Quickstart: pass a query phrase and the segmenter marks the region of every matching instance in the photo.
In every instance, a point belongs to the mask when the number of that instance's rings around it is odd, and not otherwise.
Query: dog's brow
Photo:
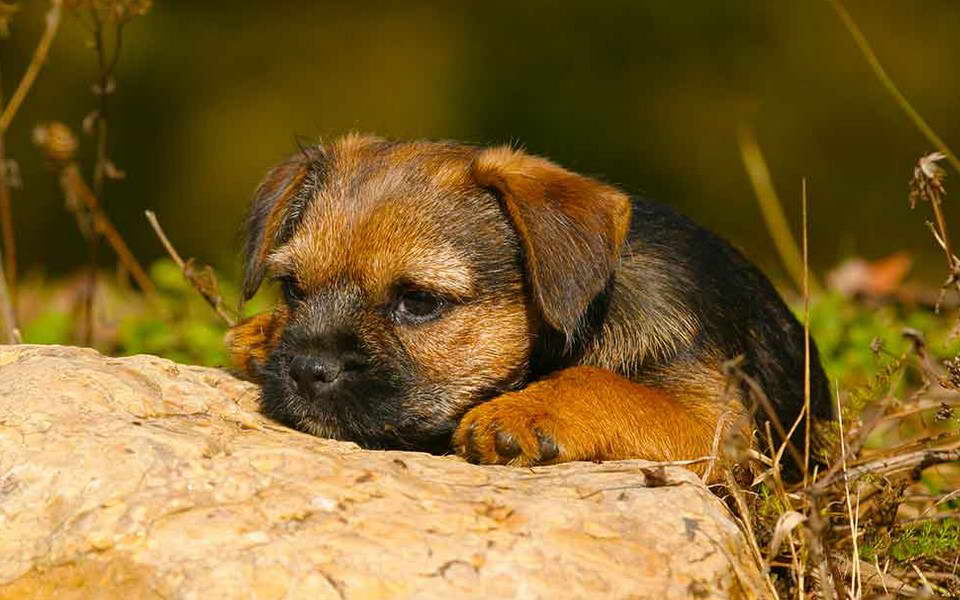
[[[287,272],[291,272],[295,271],[295,262],[288,247],[282,247],[269,255],[266,260],[267,270],[273,273]]]
[[[420,288],[440,293],[461,300],[473,297],[476,293],[475,283],[473,275],[467,266],[457,257],[438,254],[425,261],[418,261],[416,265],[411,265],[402,277],[406,282]]]

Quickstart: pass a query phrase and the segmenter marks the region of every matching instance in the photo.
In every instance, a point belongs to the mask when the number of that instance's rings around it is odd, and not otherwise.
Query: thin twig
[[[894,472],[912,468],[921,470],[933,465],[960,461],[960,449],[948,449],[944,450],[921,450],[871,461],[844,471],[823,480],[814,485],[812,489],[823,490],[840,480],[851,481],[868,474],[881,474]]]
[[[841,456],[841,460],[836,461],[821,477],[822,481],[830,478],[837,473],[841,471],[848,460],[857,455],[865,444],[870,433],[882,422],[883,416],[882,410],[877,409],[868,416],[869,418],[864,422],[861,414],[861,422],[858,428],[847,433],[850,435],[854,430],[857,434],[856,437],[850,440],[845,440],[844,443],[846,450]]]
[[[105,118],[102,113],[106,108],[106,87],[104,83],[107,77],[105,73],[103,41],[103,26],[96,8],[91,8],[90,11],[94,21],[94,45],[98,59],[99,72],[98,83],[94,85],[94,92],[99,92],[100,106],[101,113],[97,115],[97,124],[100,134],[97,141],[97,156],[94,168],[93,179],[93,195],[102,202],[103,198],[103,165],[105,161],[106,145],[106,127]],[[92,235],[87,237],[87,259],[88,267],[85,282],[85,311],[87,326],[85,330],[87,338],[86,345],[90,345],[92,341],[94,324],[93,317],[93,307],[97,284],[98,273],[97,268],[99,245],[99,236]]]
[[[689,466],[713,461],[717,458],[709,455],[695,459],[653,463],[622,471],[632,473],[636,472],[644,474],[645,478],[643,483],[601,488],[580,496],[580,499],[587,499],[605,492],[669,486],[682,484],[686,480],[667,480],[664,469],[668,467]],[[618,472],[620,471],[604,471],[605,473]]]
[[[946,173],[937,165],[937,161],[942,160],[946,156],[941,152],[934,152],[920,158],[915,168],[910,184],[910,205],[913,209],[919,200],[929,202],[935,219],[935,224],[927,221],[927,225],[930,229],[937,243],[943,250],[946,258],[948,273],[947,278],[942,286],[935,308],[938,313],[948,287],[953,286],[960,292],[960,260],[954,255],[943,209],[942,204],[946,191],[943,181]]]
[[[805,417],[804,446],[803,477],[805,487],[809,482],[809,474],[811,435],[811,390],[810,367],[810,311],[809,300],[810,296],[809,283],[808,236],[807,193],[807,180],[803,177],[801,198],[802,210],[803,279],[804,342],[804,406],[803,410]]]
[[[810,497],[810,508],[808,512],[808,527],[803,528],[807,535],[807,540],[817,573],[816,580],[819,588],[821,597],[825,600],[834,600],[838,598],[843,598],[843,590],[837,588],[840,584],[839,577],[835,577],[836,570],[832,562],[830,553],[826,549],[824,534],[828,526],[821,513],[821,508],[818,494]]]
[[[796,545],[793,538],[793,531],[787,537],[790,550],[793,571],[797,580],[797,594],[798,600],[803,600],[803,596],[805,588],[805,568],[801,564],[800,558],[798,555]],[[802,538],[798,537],[798,543],[802,544]]]
[[[803,459],[795,445],[791,442],[788,434],[779,418],[775,409],[764,391],[753,377],[749,376],[739,365],[739,360],[726,361],[722,366],[724,372],[734,374],[742,383],[746,384],[750,392],[751,397],[757,401],[763,409],[768,419],[782,440],[786,442],[786,446],[797,466],[802,464]],[[770,436],[770,447],[772,452],[777,446],[772,441],[772,436]]]
[[[96,51],[98,66],[98,81],[94,88],[94,92],[98,97],[99,107],[96,120],[98,133],[96,157],[93,180],[93,189],[98,198],[103,198],[104,167],[106,160],[106,153],[107,131],[106,113],[108,106],[107,93],[108,95],[109,75],[105,67],[104,28],[96,7],[91,7],[90,11],[94,24],[94,47]]]
[[[84,180],[76,164],[70,164],[61,171],[61,184],[65,193],[72,194],[84,204],[92,216],[96,231],[104,236],[123,264],[130,272],[139,287],[145,292],[151,295],[156,294],[156,288],[137,259],[133,255],[120,234],[113,225],[109,218],[102,210],[97,199]]]
[[[96,113],[96,120],[98,132],[96,161],[94,169],[94,192],[103,202],[103,188],[107,173],[109,159],[107,153],[109,96],[112,92],[113,79],[112,78],[122,50],[124,21],[120,21],[116,23],[114,39],[114,46],[111,58],[107,60],[107,51],[105,45],[104,27],[96,8],[91,8],[91,12],[94,23],[94,43],[97,54],[98,64],[98,82],[95,88],[99,101],[99,107]]]
[[[738,522],[746,534],[747,541],[757,567],[764,574],[763,579],[772,598],[779,598],[779,595],[769,575],[769,570],[763,558],[763,554],[759,547],[756,534],[752,523],[753,519],[746,501],[738,484],[734,479],[731,471],[725,469],[723,473],[728,491],[731,495],[740,514],[736,516]]]
[[[169,240],[161,226],[154,212],[150,210],[146,210],[145,215],[168,254],[182,271],[185,267],[185,263],[175,248]]]
[[[0,343],[18,344],[22,342],[19,332],[16,325],[16,319],[3,271],[3,263],[0,259],[0,321],[2,321],[4,336]]]
[[[858,467],[883,459],[889,458],[917,451],[940,450],[951,450],[960,448],[960,433],[943,432],[929,435],[922,434],[915,437],[910,440],[895,446],[871,451],[869,455],[851,461],[851,466]]]
[[[26,97],[45,61],[60,24],[62,11],[62,0],[51,0],[51,7],[46,16],[46,27],[34,52],[30,63],[9,102],[0,115],[0,135],[5,133],[23,101]]]
[[[83,178],[79,166],[74,159],[77,147],[76,139],[70,130],[63,124],[54,122],[37,127],[34,132],[34,141],[44,152],[53,167],[57,170],[61,187],[71,210],[78,211],[85,209],[92,222],[93,232],[104,236],[123,264],[130,272],[139,287],[149,296],[156,295],[156,288],[119,233],[101,207],[96,197]]]
[[[772,463],[778,465],[778,473],[780,463],[790,441],[800,423],[808,421],[806,418],[806,412],[809,407],[804,405],[788,431],[786,433],[786,438],[783,439],[773,458]],[[804,470],[803,472],[805,480],[807,477],[805,467],[803,464]],[[771,438],[772,440],[772,436],[767,436]]]
[[[711,446],[711,455],[715,457],[719,457],[719,447],[723,432],[723,428],[730,409],[726,409],[715,427],[714,434]],[[716,461],[710,461],[701,478],[705,484],[709,482],[715,465],[716,465]]]
[[[715,427],[714,433],[711,445],[711,456],[721,458],[720,445],[725,433],[724,429],[728,425],[727,421],[733,412],[730,406],[730,401],[732,390],[737,384],[731,372],[725,376],[724,387],[721,397],[720,404],[727,407],[721,415]],[[701,478],[704,483],[709,485],[714,468],[717,466],[717,460],[709,462],[706,469]],[[739,427],[731,429],[735,432]]]
[[[944,153],[956,170],[960,173],[960,161],[941,138],[932,129],[906,98],[886,72],[863,33],[839,0],[829,0],[877,77],[897,103],[926,138],[939,150]]]
[[[851,596],[853,600],[859,600],[861,594],[857,593],[858,587],[859,565],[858,532],[859,510],[859,488],[858,490],[857,515],[854,515],[851,499],[849,479],[844,479],[844,494],[852,536],[851,577]],[[846,456],[845,435],[839,389],[836,395],[836,404],[841,450],[842,470],[847,471]]]
[[[761,150],[753,132],[745,126],[738,129],[738,139],[741,155],[769,232],[786,269],[798,290],[804,289],[804,273],[803,262],[798,246],[789,226],[780,201],[773,186],[772,180]],[[822,288],[814,277],[808,281],[808,289],[815,295],[819,295]]]
[[[692,459],[688,459],[672,461],[653,462],[639,467],[642,470],[658,468],[682,466],[688,466],[715,461],[718,457],[710,455],[712,456],[703,456]]]
[[[10,191],[6,175],[7,176],[4,134],[0,133],[0,225],[2,229],[4,267],[6,275],[5,280],[9,287],[9,299],[15,316],[16,315],[18,295],[17,285],[16,240],[13,228],[13,220]],[[3,101],[2,78],[0,80],[0,105]]]
[[[147,210],[145,215],[168,254],[181,270],[185,278],[191,285],[207,302],[229,327],[233,327],[237,320],[226,311],[213,270],[209,266],[198,268],[193,259],[183,260],[166,235],[153,211]]]
[[[97,56],[98,69],[97,82],[94,86],[94,91],[98,98],[99,107],[96,113],[96,123],[98,131],[96,157],[93,174],[93,193],[102,205],[105,204],[104,191],[104,183],[108,172],[109,160],[107,156],[108,112],[108,97],[112,92],[112,73],[119,59],[122,45],[122,21],[116,24],[115,46],[112,57],[108,62],[105,44],[104,26],[97,7],[91,7],[90,11],[94,24],[94,45]],[[88,336],[92,335],[92,306],[96,289],[97,267],[97,257],[99,249],[99,238],[91,235],[88,239],[88,258],[89,268],[86,287],[86,314],[88,318]],[[125,264],[121,262],[121,269]]]

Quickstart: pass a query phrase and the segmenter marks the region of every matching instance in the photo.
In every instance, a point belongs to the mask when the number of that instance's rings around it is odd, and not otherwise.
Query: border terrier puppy
[[[262,386],[262,411],[284,424],[319,436],[354,441],[367,448],[454,452],[477,464],[535,465],[568,461],[625,459],[678,460],[710,455],[715,434],[743,430],[753,415],[763,431],[769,418],[775,444],[798,419],[804,402],[804,333],[769,281],[732,246],[665,206],[629,197],[615,188],[509,147],[483,148],[451,142],[399,142],[350,134],[330,144],[307,148],[269,171],[253,198],[246,239],[244,297],[250,299],[266,277],[279,283],[284,298],[272,313],[254,316],[233,328],[228,339],[234,363]],[[816,419],[831,419],[830,393],[814,344],[810,347],[811,412]],[[747,378],[728,384],[723,363],[740,355]],[[774,408],[777,420],[753,404],[758,385]],[[792,438],[802,453],[804,426]]]

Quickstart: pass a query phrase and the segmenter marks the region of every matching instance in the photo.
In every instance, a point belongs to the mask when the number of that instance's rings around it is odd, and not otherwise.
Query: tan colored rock
[[[345,598],[351,600],[389,598],[754,598],[763,595],[761,581],[743,540],[722,504],[685,470],[667,469],[668,486],[646,488],[642,460],[601,464],[577,463],[532,469],[471,466],[454,457],[436,457],[418,453],[363,451],[353,444],[314,438],[276,425],[256,413],[256,387],[213,369],[184,366],[154,357],[106,358],[91,350],[51,346],[0,346],[0,598]]]

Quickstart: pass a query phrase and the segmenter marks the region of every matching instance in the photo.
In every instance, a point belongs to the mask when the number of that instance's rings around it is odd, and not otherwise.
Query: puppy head
[[[470,407],[525,382],[534,337],[550,328],[573,338],[590,301],[607,285],[629,222],[629,200],[620,192],[542,160],[507,148],[483,149],[450,143],[394,143],[371,137],[349,136],[327,146],[308,149],[271,170],[256,192],[248,226],[244,295],[249,299],[267,277],[280,283],[285,298],[272,316],[256,318],[237,327],[232,334],[234,358],[262,383],[264,412],[285,423],[318,435],[356,441],[365,447],[445,450],[458,420]]]

